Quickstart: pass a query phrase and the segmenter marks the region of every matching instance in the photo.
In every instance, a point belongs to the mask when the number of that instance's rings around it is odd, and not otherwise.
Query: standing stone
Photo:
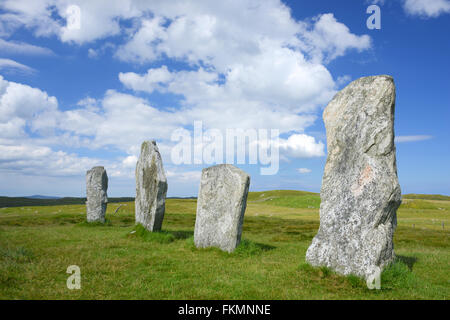
[[[87,171],[86,176],[86,193],[87,199],[86,203],[87,213],[87,222],[98,222],[105,223],[105,216],[107,205],[107,197],[108,179],[106,171],[103,166],[97,166]]]
[[[392,76],[381,75],[361,78],[351,83],[337,94],[328,105],[323,114],[327,135],[328,156],[322,181],[319,230],[306,254],[306,260],[315,266],[326,266],[344,275],[352,274],[367,278],[381,270],[394,259],[393,234],[396,227],[396,211],[401,202],[401,193],[397,175],[394,134],[395,85]]]
[[[161,157],[156,143],[153,139],[152,141],[144,141],[141,146],[141,153],[137,162],[135,174],[136,178],[135,218],[136,222],[142,224],[148,231],[157,231],[161,230],[163,220],[165,211],[165,200],[168,185],[164,171]]]
[[[222,164],[203,169],[201,179],[199,193],[197,203],[197,208],[194,237],[195,246],[200,248],[211,247],[218,247],[224,251],[231,252],[238,246],[240,242],[248,192],[250,181],[250,176],[243,171],[229,164]]]

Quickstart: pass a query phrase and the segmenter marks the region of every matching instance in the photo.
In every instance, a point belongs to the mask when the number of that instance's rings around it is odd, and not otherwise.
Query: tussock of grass
[[[194,242],[194,237],[192,236],[189,237],[185,239],[184,247],[191,250],[192,251],[196,250],[197,249]]]
[[[352,288],[365,288],[367,287],[366,282],[362,278],[352,274],[351,274],[347,276],[346,275],[346,279]]]
[[[397,260],[391,264],[384,269],[381,275],[381,285],[382,289],[408,288],[413,287],[416,283],[416,278],[414,274],[410,269],[404,262],[399,259],[395,259]]]
[[[315,267],[305,262],[305,263],[300,264],[298,270],[302,273],[302,277],[307,277],[314,287],[320,287],[324,286],[328,288],[328,291],[334,293],[345,292],[354,292],[355,295],[359,295],[367,289],[364,279],[354,275],[343,276],[335,272],[331,269],[325,266]]]
[[[154,242],[162,244],[170,243],[176,240],[175,236],[171,233],[167,231],[160,231],[152,232],[147,230],[143,225],[139,224],[138,223],[128,235],[129,236],[127,237],[140,239],[147,242]]]
[[[384,269],[381,275],[381,290],[389,290],[402,288],[403,289],[411,288],[415,286],[417,282],[417,280],[414,274],[410,269],[407,264],[400,259],[395,259],[397,260]],[[340,278],[345,280],[352,288],[366,289],[368,290],[365,279],[352,274],[347,276],[343,276],[338,274],[327,267],[314,267],[307,263],[304,263],[299,266],[299,270],[310,275],[311,276],[318,279],[337,280]]]
[[[316,270],[313,266],[308,263],[305,262],[305,263],[300,264],[299,269],[300,271],[307,272],[312,272]]]
[[[13,248],[9,247],[3,248],[5,247],[0,247],[0,257],[3,259],[12,261],[20,263],[24,262],[28,262],[33,258],[33,254],[31,250],[27,249],[24,247],[18,246],[20,247]]]
[[[0,288],[3,287],[11,288],[15,287],[19,287],[21,282],[24,280],[24,269],[27,263],[31,262],[34,256],[32,251],[26,248],[21,246],[17,247],[4,247],[0,246]]]

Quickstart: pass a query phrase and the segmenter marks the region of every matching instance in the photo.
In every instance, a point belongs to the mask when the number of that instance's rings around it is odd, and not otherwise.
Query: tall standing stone
[[[98,222],[105,223],[105,216],[107,205],[107,197],[108,179],[106,171],[103,166],[97,166],[87,171],[86,176],[86,195],[87,199],[86,203],[87,213],[87,222]]]
[[[319,230],[306,254],[306,260],[315,266],[326,266],[344,275],[353,274],[367,278],[379,271],[394,259],[393,234],[396,227],[396,211],[401,202],[401,192],[397,177],[396,154],[394,139],[395,86],[392,77],[383,75],[361,78],[351,83],[334,97],[325,110],[323,116],[327,133],[327,142],[328,156],[322,181]]]
[[[200,248],[211,247],[218,247],[224,251],[231,252],[238,246],[240,242],[248,192],[250,181],[249,175],[243,171],[229,164],[222,164],[203,169],[201,179],[197,203],[197,208],[194,237],[195,245]]]
[[[141,146],[141,153],[137,162],[135,174],[136,178],[135,218],[136,222],[142,224],[148,231],[157,231],[161,230],[163,220],[165,211],[165,201],[167,189],[167,182],[163,167],[161,156],[155,141],[144,141]]]

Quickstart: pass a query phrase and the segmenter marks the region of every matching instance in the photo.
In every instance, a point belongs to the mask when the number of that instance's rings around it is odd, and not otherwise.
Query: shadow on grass
[[[409,270],[412,271],[413,269],[414,264],[416,263],[418,259],[415,257],[411,257],[399,255],[397,255],[397,260],[403,263],[408,266]]]
[[[192,231],[179,230],[175,231],[165,231],[173,235],[175,239],[180,240],[189,239],[187,238],[193,237],[194,232]]]
[[[142,224],[136,224],[130,233],[126,234],[128,238],[133,238],[140,239],[144,241],[160,243],[169,243],[173,242],[177,240],[183,240],[193,236],[193,231],[178,230],[174,231],[163,230],[157,231],[152,232],[147,230]]]
[[[233,252],[228,252],[224,251],[219,248],[215,247],[197,248],[194,242],[193,236],[186,239],[186,244],[192,251],[196,251],[196,250],[204,252],[214,252],[220,255],[230,257],[246,257],[258,255],[263,253],[267,251],[275,249],[276,247],[271,245],[255,242],[249,240],[243,239]]]
[[[255,242],[249,240],[243,239],[233,252],[228,255],[243,256],[252,256],[261,254],[267,251],[275,249],[276,247],[271,245]]]

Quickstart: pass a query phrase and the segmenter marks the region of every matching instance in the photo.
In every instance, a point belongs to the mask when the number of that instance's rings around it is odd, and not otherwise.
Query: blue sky
[[[201,169],[207,165],[176,165],[171,158],[171,151],[176,143],[170,139],[174,131],[182,127],[192,134],[193,121],[202,121],[205,129],[278,129],[280,133],[280,163],[277,175],[264,176],[260,174],[260,165],[237,165],[251,174],[251,190],[288,189],[319,191],[326,157],[326,138],[322,115],[323,109],[335,93],[353,80],[367,75],[388,74],[394,77],[397,90],[395,125],[398,173],[403,193],[431,193],[450,194],[449,152],[450,83],[448,79],[450,47],[447,34],[450,29],[450,0],[324,1],[145,1],[115,1],[49,0],[41,1],[0,1],[0,194],[11,196],[38,194],[65,196],[83,196],[85,192],[85,171],[95,165],[105,165],[110,181],[109,196],[134,196],[134,169],[142,140],[155,139],[161,152],[169,185],[168,196],[188,196],[197,194]],[[368,29],[366,8],[372,4],[378,5],[381,13],[381,29]],[[79,25],[73,24],[74,11],[67,11],[70,6],[80,11]]]

